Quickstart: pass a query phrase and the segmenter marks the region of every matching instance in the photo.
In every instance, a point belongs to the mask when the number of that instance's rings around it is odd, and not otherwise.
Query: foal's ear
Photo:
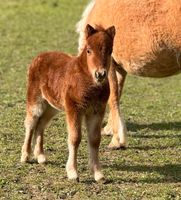
[[[87,38],[97,32],[98,31],[91,26],[92,25],[87,24],[86,26],[85,33]]]
[[[116,32],[115,27],[116,26],[112,26],[108,28],[107,27],[106,32],[109,34],[107,35],[111,35],[110,36],[113,40]]]

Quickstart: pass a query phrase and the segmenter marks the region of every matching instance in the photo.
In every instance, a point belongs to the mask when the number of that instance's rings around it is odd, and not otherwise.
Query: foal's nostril
[[[102,78],[101,77],[101,73],[97,71],[95,73],[95,77],[98,79]]]
[[[95,74],[96,79],[100,78],[99,77],[99,72],[96,71]]]
[[[106,73],[107,74],[105,70],[101,71],[96,71],[95,74],[95,78],[98,80],[102,80],[106,77]]]
[[[104,78],[106,77],[106,71],[104,70],[101,75],[103,79]]]

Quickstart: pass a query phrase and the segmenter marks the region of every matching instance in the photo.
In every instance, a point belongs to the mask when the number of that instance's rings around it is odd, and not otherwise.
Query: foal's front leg
[[[86,117],[86,123],[88,134],[88,144],[90,156],[89,159],[89,163],[91,171],[93,174],[96,181],[104,180],[104,177],[101,171],[101,169],[99,161],[99,149],[101,138],[101,126],[104,114],[104,110],[102,113],[98,113],[94,114],[95,113],[87,114]]]
[[[66,168],[68,179],[79,181],[79,179],[77,169],[77,155],[78,147],[80,143],[81,139],[81,118],[80,113],[72,108],[71,109],[69,108],[66,112],[67,125],[68,131],[68,145],[69,153],[68,160],[66,166]]]

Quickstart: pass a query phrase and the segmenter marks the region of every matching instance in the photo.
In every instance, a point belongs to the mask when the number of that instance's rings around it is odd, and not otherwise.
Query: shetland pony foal
[[[101,136],[101,126],[109,94],[109,85],[107,77],[111,59],[113,40],[115,33],[115,28],[111,27],[105,30],[97,30],[87,24],[85,31],[87,36],[86,45],[81,55],[77,57],[71,57],[60,52],[51,52],[43,53],[34,59],[29,68],[27,98],[27,113],[25,122],[26,134],[22,150],[21,162],[27,162],[29,159],[31,151],[31,140],[34,133],[35,141],[34,155],[40,164],[46,161],[43,148],[43,133],[46,125],[58,112],[62,107],[65,111],[68,128],[68,141],[69,155],[66,167],[67,174],[69,179],[74,179],[78,181],[77,164],[77,152],[79,144],[81,140],[81,125],[82,119],[84,116],[88,132],[88,139],[90,155],[90,167],[96,181],[102,180],[103,176],[101,172],[98,155]]]

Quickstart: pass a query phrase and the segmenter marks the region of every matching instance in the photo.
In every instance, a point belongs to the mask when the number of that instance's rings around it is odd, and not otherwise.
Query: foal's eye
[[[91,49],[90,48],[86,50],[87,54],[91,54]]]

